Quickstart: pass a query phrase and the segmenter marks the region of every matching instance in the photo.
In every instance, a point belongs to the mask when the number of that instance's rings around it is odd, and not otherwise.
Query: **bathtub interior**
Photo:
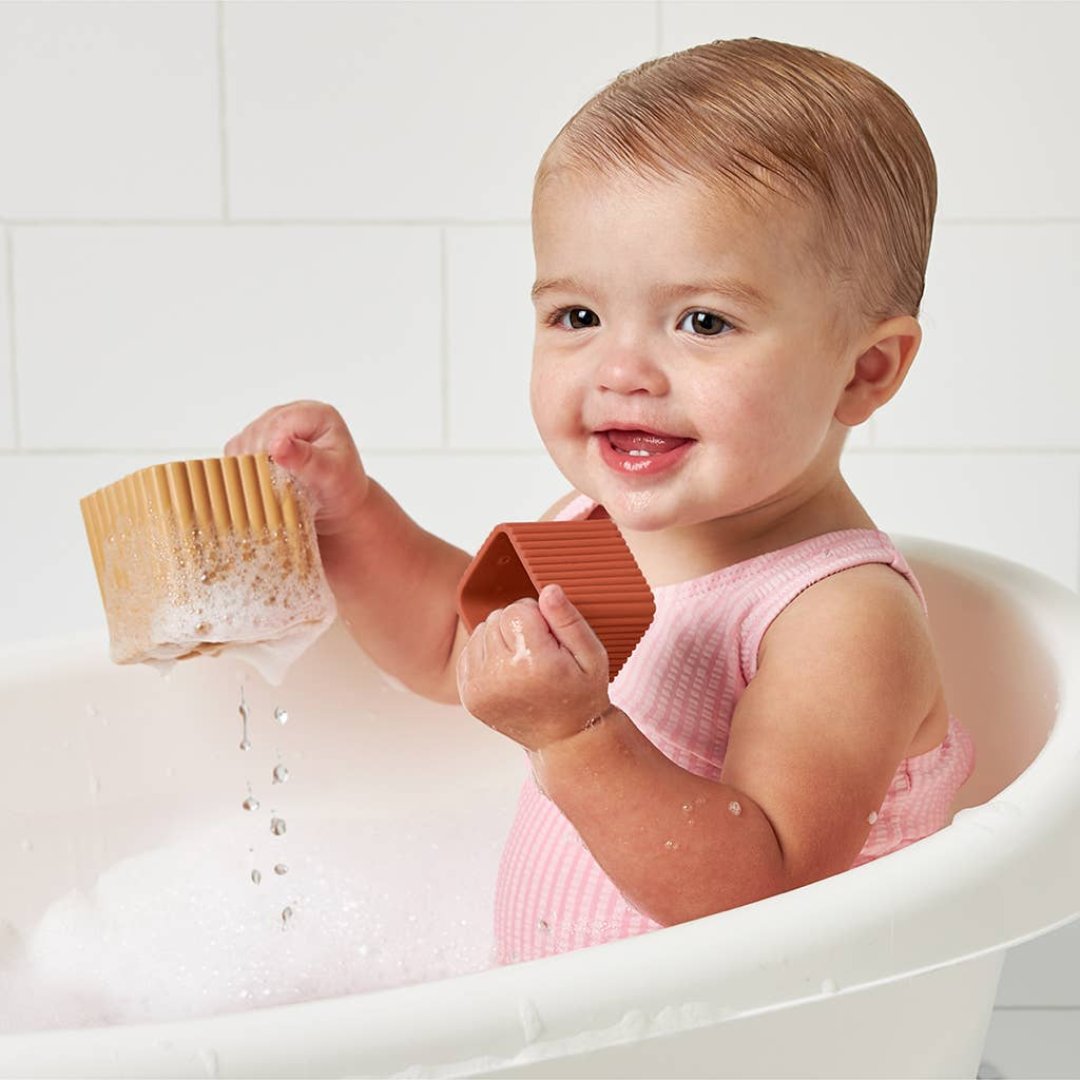
[[[490,905],[498,859],[526,765],[524,753],[456,708],[425,701],[388,681],[336,623],[275,688],[226,655],[180,662],[165,676],[150,667],[111,665],[101,636],[12,651],[0,658],[0,698],[6,751],[0,762],[0,856],[8,870],[0,897],[0,1000],[4,995],[4,967],[27,965],[26,946],[48,945],[29,954],[37,968],[63,966],[57,950],[72,952],[73,985],[83,994],[96,966],[110,966],[115,959],[79,942],[95,929],[106,931],[135,966],[114,976],[153,982],[152,955],[164,971],[188,954],[191,997],[175,987],[168,1000],[144,1007],[126,990],[108,989],[99,1018],[61,1001],[54,1018],[39,1009],[9,1023],[76,1025],[104,1018],[111,1008],[131,1021],[166,1019],[242,1007],[270,959],[253,954],[230,995],[199,1003],[193,984],[216,968],[200,941],[265,928],[269,950],[303,940],[306,917],[321,949],[372,947],[381,957],[361,973],[276,987],[264,1005],[474,971],[489,962],[492,939]],[[338,894],[349,892],[364,908],[335,923],[329,914]],[[250,750],[242,750],[241,692],[248,714]],[[295,913],[287,935],[279,920],[286,905]],[[288,823],[281,837],[269,831],[274,816]],[[293,975],[307,966],[296,958],[283,966]],[[278,765],[289,769],[285,783],[272,782]],[[172,860],[177,880],[172,884],[161,857]],[[250,812],[242,807],[249,795],[261,804]],[[42,913],[50,913],[49,934],[42,934]],[[278,708],[289,714],[284,726],[274,716]],[[207,910],[186,913],[192,900]]]
[[[0,832],[0,855],[9,871],[0,898],[0,964],[17,960],[44,912],[75,890],[87,895],[103,873],[126,859],[165,850],[182,852],[184,873],[198,876],[200,857],[215,872],[227,864],[236,875],[235,886],[210,904],[268,905],[273,885],[287,899],[260,848],[263,882],[257,887],[248,879],[250,855],[238,830],[257,822],[264,831],[273,808],[289,821],[290,883],[321,872],[307,854],[319,850],[320,833],[337,830],[333,855],[368,882],[386,885],[371,892],[367,917],[373,933],[410,935],[409,942],[383,941],[388,949],[407,946],[413,959],[399,981],[423,981],[479,968],[491,945],[490,903],[497,862],[526,766],[523,752],[453,707],[427,702],[392,684],[357,648],[337,624],[290,671],[281,687],[271,687],[227,655],[181,662],[165,677],[150,668],[111,665],[102,635],[11,650],[0,656],[0,696],[6,753],[0,763],[0,804],[7,827]],[[935,545],[912,540],[906,552],[925,590],[951,709],[971,731],[979,755],[975,773],[959,796],[954,811],[984,802],[1013,781],[1035,759],[1055,721],[1059,669],[1024,604],[1000,585],[997,561],[958,563]],[[440,964],[423,964],[424,934],[443,926],[461,948]],[[250,715],[251,750],[241,751],[240,691]],[[268,777],[280,762],[290,768],[289,782],[275,789]],[[182,1002],[173,1016],[200,1015],[198,1003]],[[255,813],[241,808],[249,790],[263,803]],[[424,931],[403,922],[411,908],[419,912]],[[382,969],[372,989],[390,984],[395,972]],[[241,1008],[240,1000],[218,999],[213,1009]],[[278,707],[288,709],[287,725],[273,720]],[[154,1011],[130,1018],[170,1019]],[[314,900],[328,900],[334,880]],[[305,996],[342,991],[333,985]]]
[[[967,549],[951,547],[916,538],[896,537],[926,595],[929,620],[949,707],[971,734],[976,747],[976,769],[954,800],[953,812],[987,802],[1014,781],[1032,763],[1045,744],[1056,719],[1064,673],[1055,657],[1060,648],[1033,617],[1031,596],[1014,588],[1035,577],[1014,564]],[[1005,588],[1010,567],[1019,574],[1012,588]]]

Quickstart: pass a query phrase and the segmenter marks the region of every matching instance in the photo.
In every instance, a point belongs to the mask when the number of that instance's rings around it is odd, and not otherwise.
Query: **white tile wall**
[[[103,226],[15,227],[16,302],[15,317],[22,443],[31,449],[217,446],[270,405],[303,397],[333,400],[353,422],[361,445],[379,448],[434,447],[442,444],[440,245],[439,228],[419,226]],[[75,379],[79,394],[57,395],[56,387]]]
[[[14,448],[16,444],[14,369],[11,353],[11,327],[9,315],[10,293],[8,267],[9,263],[10,243],[8,229],[0,229],[0,451]]]
[[[509,448],[544,450],[529,411],[528,386],[536,314],[528,295],[534,278],[531,231],[527,225],[448,228],[448,296],[447,311],[449,362],[448,404],[449,446],[456,448],[482,447],[495,450]],[[490,406],[494,400],[501,404],[496,410]]]
[[[4,164],[0,172],[0,214],[10,219],[183,219],[219,217],[222,204],[216,4],[207,3],[117,4],[100,3],[54,4],[17,2],[0,4],[0,141]]]
[[[0,643],[103,625],[77,497],[151,461],[210,453],[267,406],[299,396],[331,399],[350,421],[369,467],[420,524],[471,550],[496,522],[534,517],[567,489],[532,429],[526,394],[531,339],[529,202],[533,172],[546,143],[596,89],[644,59],[718,37],[767,36],[833,51],[868,67],[903,94],[920,119],[938,158],[941,200],[924,306],[924,344],[905,387],[849,444],[843,471],[882,529],[976,546],[1023,562],[1074,588],[1080,583],[1080,362],[1070,320],[1080,287],[1080,146],[1076,139],[1080,76],[1072,54],[1080,32],[1080,4],[921,2],[658,2],[106,3],[0,5],[0,485],[31,527],[0,530],[0,560],[7,566]],[[1077,1075],[1080,934],[1075,925],[1009,954],[985,1059],[1003,1075]]]
[[[641,2],[509,3],[461,3],[439,1],[407,3],[227,3],[224,30],[231,211],[237,218],[528,219],[532,176],[543,149],[578,105],[620,70],[646,60],[655,50],[655,5]]]
[[[1080,209],[1076,221],[961,224],[945,221],[935,229],[921,320],[925,338],[906,382],[894,400],[876,415],[875,446],[935,448],[1077,448],[1080,444],[1080,340],[1068,330],[1080,291]]]

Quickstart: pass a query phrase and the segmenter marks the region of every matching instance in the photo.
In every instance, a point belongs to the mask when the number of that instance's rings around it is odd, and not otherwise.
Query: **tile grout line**
[[[6,218],[0,215],[0,226],[7,224],[28,228],[200,228],[215,226],[238,228],[438,228],[452,226],[463,226],[473,228],[497,228],[530,226],[529,218],[485,219],[442,218],[436,217],[407,219],[347,218],[310,218],[298,217],[264,218],[257,217],[224,219],[212,217],[166,218],[21,218]]]
[[[219,0],[216,6],[217,24],[217,57],[219,141],[221,196],[222,219],[226,222],[230,220],[229,176],[229,166],[227,126],[226,77],[225,52],[225,17],[224,0]]]
[[[11,398],[12,433],[15,453],[19,451],[22,445],[20,418],[18,403],[18,383],[16,355],[15,304],[15,278],[13,244],[13,229],[7,225],[4,230],[4,256],[6,277],[6,301],[8,313],[9,379]]]
[[[275,218],[250,217],[221,219],[200,217],[183,218],[7,217],[0,215],[0,225],[7,224],[25,227],[178,227],[204,227],[208,225],[226,225],[233,227],[429,227],[460,226],[474,228],[518,227],[530,225],[530,218],[480,219],[439,217],[387,219],[356,217],[307,218],[298,216]],[[967,219],[942,217],[935,219],[935,228],[954,225],[987,227],[1064,226],[1080,226],[1080,216],[1052,218]],[[227,171],[225,160],[228,151],[223,149],[223,176]],[[221,118],[218,125],[223,127],[225,120]],[[221,138],[225,141],[225,133],[222,129]]]

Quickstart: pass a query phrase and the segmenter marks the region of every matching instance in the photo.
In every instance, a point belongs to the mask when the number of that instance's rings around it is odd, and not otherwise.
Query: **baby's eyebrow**
[[[751,307],[765,309],[769,307],[769,301],[765,295],[748,282],[733,278],[722,278],[700,283],[676,283],[654,286],[651,292],[658,299],[676,299],[690,294],[713,293],[726,296]],[[589,292],[588,288],[575,277],[538,279],[531,288],[530,297],[534,302],[543,294],[550,291]]]

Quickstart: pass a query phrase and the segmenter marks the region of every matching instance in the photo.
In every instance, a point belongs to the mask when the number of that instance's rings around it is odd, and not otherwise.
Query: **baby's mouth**
[[[610,429],[598,433],[601,437],[605,437],[616,451],[630,456],[647,457],[666,453],[692,440],[688,438],[670,435],[664,435],[638,430]]]

